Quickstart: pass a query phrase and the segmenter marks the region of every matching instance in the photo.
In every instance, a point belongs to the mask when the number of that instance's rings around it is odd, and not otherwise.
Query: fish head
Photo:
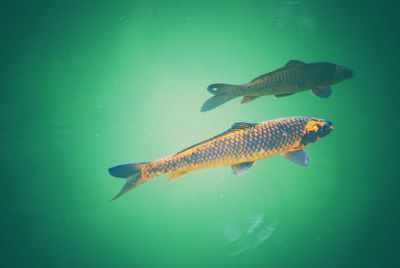
[[[336,65],[334,70],[333,79],[333,83],[337,83],[351,78],[354,76],[354,71],[348,68],[338,65]]]
[[[326,136],[333,130],[334,126],[332,122],[327,120],[316,118],[310,118],[306,125],[305,125],[301,139],[301,145],[304,146],[311,144]]]

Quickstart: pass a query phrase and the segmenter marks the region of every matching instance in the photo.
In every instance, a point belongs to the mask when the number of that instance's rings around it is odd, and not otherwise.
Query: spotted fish
[[[115,199],[135,187],[155,177],[168,174],[171,181],[176,179],[183,175],[196,170],[207,168],[227,165],[231,166],[234,173],[238,175],[243,173],[253,166],[254,162],[273,155],[281,154],[286,158],[302,166],[308,166],[309,160],[307,155],[303,148],[307,145],[311,144],[330,133],[333,128],[333,124],[331,122],[321,119],[306,117],[290,117],[257,123],[250,123],[242,122],[236,123],[228,130],[214,137],[199,143],[172,155],[156,160],[150,162],[132,163],[118,165],[109,169],[109,173],[113,176],[127,179],[125,184],[121,190],[114,198]]]
[[[223,84],[219,83],[208,86],[208,91],[214,95],[205,102],[201,108],[202,112],[208,111],[215,108],[220,105],[237,97],[243,97],[241,103],[247,103],[261,96],[270,95],[274,95],[277,97],[285,97],[303,91],[310,89],[313,94],[322,98],[328,98],[331,94],[331,85],[350,78],[354,76],[354,72],[348,68],[331,63],[325,62],[317,62],[307,64],[301,61],[295,60],[291,60],[283,67],[266,74],[260,76],[245,84],[237,85]]]

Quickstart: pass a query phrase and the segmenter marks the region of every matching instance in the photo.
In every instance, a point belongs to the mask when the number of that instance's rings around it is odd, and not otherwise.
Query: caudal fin
[[[142,177],[142,167],[146,164],[148,164],[146,162],[142,163],[133,163],[123,164],[112,167],[108,169],[110,175],[116,177],[128,179],[120,191],[112,200],[114,200],[127,192],[137,186],[147,181],[147,180]]]
[[[201,112],[205,112],[213,109],[227,102],[228,101],[233,99],[237,97],[237,96],[232,93],[232,89],[238,87],[237,85],[223,84],[217,83],[219,84],[213,84],[209,86],[208,86],[207,90],[211,93],[215,95],[207,100],[202,106],[201,108]]]

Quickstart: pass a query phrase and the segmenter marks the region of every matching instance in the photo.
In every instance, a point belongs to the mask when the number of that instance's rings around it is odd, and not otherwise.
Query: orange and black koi
[[[128,179],[121,190],[114,198],[115,199],[135,187],[155,177],[168,174],[171,181],[192,171],[201,169],[228,165],[232,167],[234,173],[238,175],[247,171],[257,161],[277,154],[281,154],[286,158],[302,166],[308,166],[309,162],[308,157],[303,148],[308,145],[315,142],[330,133],[333,128],[333,124],[326,120],[307,117],[291,117],[256,123],[246,123],[244,122],[236,123],[228,130],[214,137],[199,143],[172,155],[156,160],[148,162],[123,164],[110,168],[109,173],[113,176]]]

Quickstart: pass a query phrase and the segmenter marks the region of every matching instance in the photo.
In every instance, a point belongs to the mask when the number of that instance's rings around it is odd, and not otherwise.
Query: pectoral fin
[[[242,163],[234,165],[231,166],[232,169],[234,174],[237,175],[241,175],[248,171],[252,166],[253,166],[254,162],[244,162],[246,163]]]
[[[285,158],[301,166],[306,167],[309,165],[309,159],[307,153],[303,150],[296,150],[298,151],[287,152],[282,154]]]
[[[329,87],[318,87],[311,90],[314,95],[319,97],[322,98],[327,98],[331,95],[332,91],[331,92],[331,87],[327,86]]]
[[[250,102],[259,97],[261,96],[246,96],[244,97],[243,98],[240,103],[243,104]]]
[[[275,97],[278,98],[289,96],[295,94],[293,93],[288,93],[286,94],[276,94]]]

